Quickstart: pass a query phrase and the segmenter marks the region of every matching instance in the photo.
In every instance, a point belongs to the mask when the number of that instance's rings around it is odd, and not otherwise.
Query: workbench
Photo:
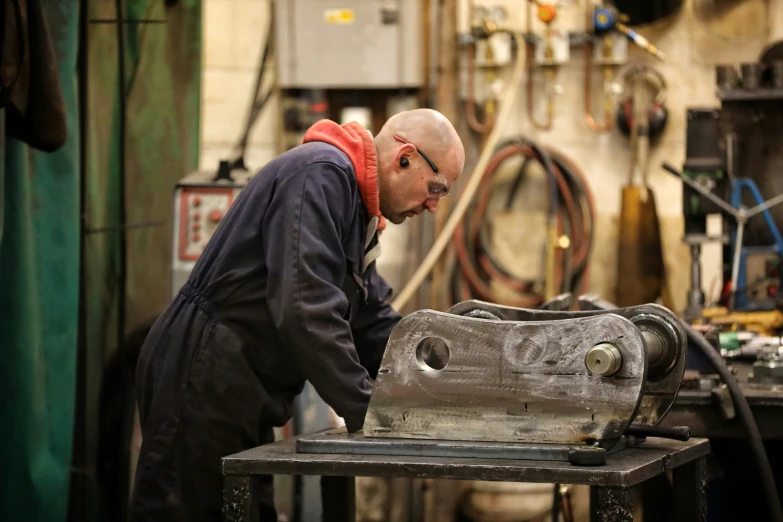
[[[692,439],[686,442],[657,439],[648,439],[639,445],[608,455],[606,465],[592,467],[576,466],[567,462],[522,460],[334,454],[297,453],[295,437],[255,448],[223,458],[224,491],[223,522],[248,522],[252,520],[253,491],[250,478],[255,475],[315,475],[325,477],[352,477],[347,480],[338,480],[328,496],[324,495],[324,521],[352,521],[353,477],[393,477],[587,485],[592,487],[592,520],[603,522],[633,522],[633,509],[630,489],[671,470],[675,484],[673,501],[678,522],[706,521],[706,474],[705,457],[711,452],[707,439]]]
[[[659,425],[666,427],[684,425],[689,427],[692,437],[709,438],[711,445],[711,454],[708,468],[711,494],[709,501],[711,510],[721,514],[712,520],[722,522],[731,522],[749,520],[765,520],[769,517],[756,461],[749,442],[747,428],[740,418],[724,384],[710,367],[705,367],[701,374],[687,375],[673,405]],[[733,360],[728,362],[743,394],[747,400],[763,440],[776,483],[783,484],[783,445],[779,444],[783,436],[783,386],[760,386],[747,381],[753,363]]]
[[[661,422],[661,426],[689,426],[692,435],[697,437],[745,439],[748,431],[736,413],[725,386],[715,374],[704,373],[688,379],[680,390],[675,401],[667,415]],[[750,362],[733,361],[729,363],[741,390],[748,402],[763,439],[783,439],[783,424],[780,420],[783,412],[783,386],[761,386],[748,382],[748,376],[753,368]]]

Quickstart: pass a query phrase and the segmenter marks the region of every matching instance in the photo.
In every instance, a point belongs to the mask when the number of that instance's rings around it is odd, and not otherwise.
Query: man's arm
[[[391,296],[392,290],[381,275],[377,273],[375,261],[367,268],[368,290],[367,304],[358,313],[353,326],[355,343],[361,363],[367,370],[372,379],[376,378],[389,337],[393,329],[402,317],[387,302]]]
[[[349,223],[354,208],[349,173],[330,163],[315,163],[278,184],[275,195],[262,225],[268,275],[268,304],[280,339],[292,353],[298,367],[320,395],[345,420],[349,432],[358,431],[362,427],[371,391],[371,385],[366,371],[361,365],[355,348],[349,323],[344,318],[349,303],[341,288],[346,272],[346,261],[341,242],[344,229]]]

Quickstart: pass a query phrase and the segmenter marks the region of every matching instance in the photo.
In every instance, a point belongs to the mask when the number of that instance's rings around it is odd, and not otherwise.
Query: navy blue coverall
[[[307,380],[346,423],[348,431],[360,430],[386,343],[400,317],[386,302],[392,291],[375,269],[375,263],[363,267],[364,254],[377,244],[377,235],[367,244],[370,211],[378,217],[375,149],[370,134],[356,124],[341,126],[327,120],[317,124],[331,143],[311,140],[283,154],[263,167],[240,193],[204,251],[185,285],[154,325],[142,349],[136,372],[137,395],[143,438],[130,512],[131,521],[219,521],[223,494],[220,458],[273,441],[272,427],[284,425],[292,416],[292,403]],[[260,486],[263,506],[258,510],[261,520],[275,520],[270,476]]]

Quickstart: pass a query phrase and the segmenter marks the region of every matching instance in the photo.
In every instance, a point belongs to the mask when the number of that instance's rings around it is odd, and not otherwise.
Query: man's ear
[[[397,150],[394,161],[396,165],[403,169],[409,167],[412,156],[415,154],[416,150],[414,146],[410,144],[404,144]]]

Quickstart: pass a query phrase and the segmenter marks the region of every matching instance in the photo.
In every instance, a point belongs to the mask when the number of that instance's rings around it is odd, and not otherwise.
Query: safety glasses
[[[422,151],[415,145],[404,139],[399,136],[395,135],[394,138],[401,143],[413,145],[417,152],[423,157],[435,174],[438,181],[430,181],[428,184],[428,196],[431,198],[442,198],[449,194],[449,187],[444,177],[439,172],[438,168],[429,156]]]

